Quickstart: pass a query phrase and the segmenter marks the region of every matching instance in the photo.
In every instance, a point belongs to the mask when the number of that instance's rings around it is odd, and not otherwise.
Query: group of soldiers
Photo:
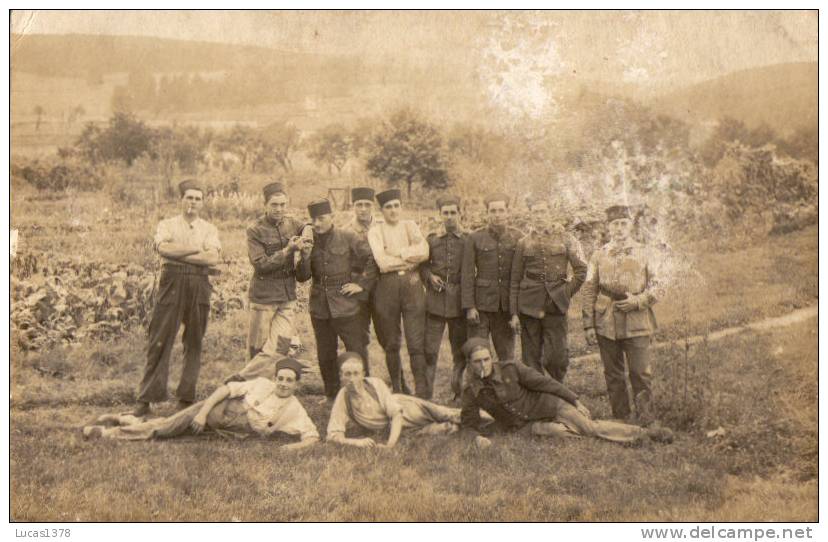
[[[309,309],[325,396],[331,407],[327,440],[359,446],[376,446],[374,438],[345,436],[349,426],[360,432],[390,429],[386,447],[395,445],[403,429],[416,429],[421,434],[471,433],[479,446],[488,446],[491,431],[527,429],[537,435],[594,436],[623,443],[643,438],[671,441],[671,433],[652,421],[649,343],[656,324],[651,308],[659,295],[646,250],[632,237],[633,222],[629,207],[617,204],[607,209],[610,240],[586,262],[579,241],[564,229],[544,197],[528,201],[533,226],[526,233],[509,226],[510,196],[498,192],[485,198],[488,225],[470,233],[463,229],[461,199],[447,194],[436,201],[441,227],[425,237],[416,222],[404,218],[401,191],[358,187],[351,190],[355,219],[343,227],[336,226],[331,202],[322,198],[308,204],[309,224],[288,215],[289,198],[282,183],[271,183],[263,188],[264,215],[247,229],[247,249],[253,272],[249,289],[248,362],[203,402],[194,401],[211,293],[209,278],[221,259],[217,228],[199,217],[205,192],[193,180],[180,183],[182,214],[160,222],[154,242],[162,261],[158,295],[150,325],[146,365],[133,414],[107,415],[84,429],[84,435],[129,439],[160,438],[210,429],[234,434],[283,432],[301,438],[289,448],[305,447],[319,440],[318,432],[294,393],[306,367],[295,359],[296,283],[310,280]],[[564,382],[568,367],[567,316],[570,300],[581,289],[586,342],[599,345],[614,421],[596,421]],[[180,408],[172,417],[147,419],[153,403],[166,400],[170,353],[183,323],[184,366],[176,394]],[[451,390],[461,409],[432,403],[440,347],[447,327],[452,357]],[[371,323],[384,353],[390,386],[369,372],[368,354]],[[405,381],[400,353],[404,333],[415,393]],[[625,356],[632,386],[635,414],[631,408],[626,381]],[[521,339],[522,361],[515,361],[516,335]],[[374,216],[375,201],[382,215]]]

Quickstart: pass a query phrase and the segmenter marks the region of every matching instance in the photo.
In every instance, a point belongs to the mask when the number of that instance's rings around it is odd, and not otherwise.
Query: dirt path
[[[707,337],[707,341],[715,341],[750,330],[766,330],[790,325],[804,321],[818,316],[818,306],[809,306],[778,317],[768,318],[743,325],[724,329],[711,333]],[[599,353],[594,353],[571,358],[571,361],[579,362],[594,361],[599,359]],[[704,341],[704,336],[700,335],[689,337],[688,341],[690,345],[694,345]],[[671,343],[667,342],[654,343],[652,347],[657,349],[669,347]]]

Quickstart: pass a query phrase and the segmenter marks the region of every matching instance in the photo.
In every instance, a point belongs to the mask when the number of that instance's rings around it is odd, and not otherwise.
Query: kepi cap
[[[461,202],[460,197],[453,195],[445,195],[437,198],[436,203],[437,209],[440,210],[445,206],[456,205],[459,211]]]
[[[183,197],[187,190],[197,190],[204,193],[204,188],[193,179],[189,179],[183,181],[178,184],[178,189],[181,197]]]
[[[266,204],[273,195],[278,193],[285,194],[285,189],[283,183],[279,182],[273,182],[264,186],[263,190],[264,200]]]
[[[398,189],[390,189],[385,191],[381,192],[376,195],[376,198],[381,207],[387,203],[394,200],[401,200],[401,191]]]
[[[462,352],[465,358],[468,360],[473,352],[480,349],[487,349],[491,353],[491,348],[488,339],[483,338],[479,337],[472,337],[467,340],[462,347]]]
[[[284,357],[275,364],[275,373],[273,374],[278,374],[279,371],[283,369],[288,369],[294,371],[296,375],[298,381],[304,372],[305,366],[297,360],[291,357]]]
[[[323,215],[332,213],[332,208],[329,200],[322,198],[324,199],[318,199],[313,201],[307,206],[309,214],[312,219]]]
[[[489,204],[493,202],[501,201],[505,202],[508,207],[510,202],[510,198],[507,194],[500,192],[487,195],[484,199],[484,203],[488,209]]]
[[[375,190],[369,187],[354,187],[351,191],[351,201],[354,202],[364,200],[373,201],[375,196]]]

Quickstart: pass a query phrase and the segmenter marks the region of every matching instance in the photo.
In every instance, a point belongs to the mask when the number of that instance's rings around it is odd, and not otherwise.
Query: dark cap
[[[375,192],[373,188],[367,187],[356,187],[351,190],[351,198],[352,202],[363,200],[374,201]]]
[[[401,191],[398,189],[390,189],[385,191],[381,192],[376,195],[376,198],[381,207],[387,203],[394,200],[401,200]]]
[[[361,355],[355,352],[348,352],[346,351],[338,356],[336,360],[337,368],[340,369],[348,361],[352,359],[356,360],[364,365],[364,361]]]
[[[283,183],[279,182],[274,182],[266,185],[263,189],[264,200],[266,204],[274,194],[285,194],[285,189]]]
[[[611,222],[618,219],[630,219],[632,218],[629,207],[625,205],[613,205],[608,207],[606,211],[607,217],[607,221]]]
[[[491,348],[488,339],[479,337],[472,337],[467,340],[462,347],[462,352],[465,358],[468,360],[473,352],[480,349],[488,349],[491,353]]]
[[[456,205],[459,211],[461,201],[460,198],[454,195],[446,195],[439,197],[436,201],[437,209],[439,210],[445,206]]]
[[[510,198],[507,194],[500,192],[496,193],[490,194],[484,198],[484,203],[488,209],[489,203],[500,201],[505,202],[508,207],[510,202]]]
[[[305,366],[295,359],[290,357],[284,357],[275,364],[275,373],[273,374],[278,374],[279,371],[283,369],[288,369],[294,371],[298,380],[304,372]]]
[[[332,214],[332,209],[329,200],[322,198],[324,199],[318,199],[313,201],[307,206],[309,214],[312,219],[322,215],[328,214]]]
[[[204,193],[204,188],[194,180],[190,179],[182,181],[178,185],[178,189],[181,197],[183,197],[187,190],[197,190]]]

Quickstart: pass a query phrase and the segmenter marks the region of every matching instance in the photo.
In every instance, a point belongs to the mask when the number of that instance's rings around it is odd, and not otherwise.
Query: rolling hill
[[[742,121],[751,128],[763,123],[768,123],[777,133],[785,134],[806,126],[816,126],[818,118],[818,63],[788,63],[738,71],[657,97],[648,104],[656,111],[683,119],[693,124],[712,122],[726,115]]]

